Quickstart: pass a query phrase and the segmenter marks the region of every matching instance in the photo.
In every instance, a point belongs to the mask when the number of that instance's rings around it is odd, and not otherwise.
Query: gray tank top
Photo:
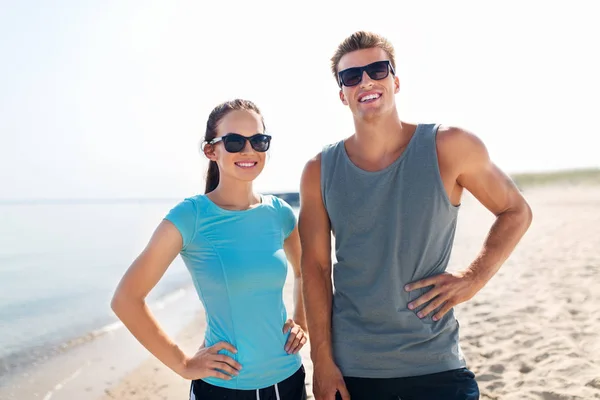
[[[344,376],[372,378],[389,378],[422,375],[464,367],[465,363],[459,344],[459,326],[452,309],[440,321],[434,322],[431,314],[422,320],[415,315],[421,309],[409,310],[406,305],[429,289],[406,292],[403,287],[407,283],[443,272],[447,267],[454,239],[458,208],[450,203],[440,176],[436,148],[437,125],[419,125],[401,156],[385,169],[375,172],[370,172],[360,169],[349,159],[342,141],[326,147],[321,153],[321,192],[335,238],[335,261],[333,267],[332,342],[335,359]]]

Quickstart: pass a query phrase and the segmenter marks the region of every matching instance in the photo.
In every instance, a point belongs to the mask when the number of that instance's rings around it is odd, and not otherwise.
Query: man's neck
[[[400,119],[395,109],[392,113],[369,120],[354,118],[356,132],[347,142],[350,152],[356,154],[359,158],[367,160],[377,160],[394,154],[402,150],[409,141],[413,134],[413,130],[410,125],[403,123]]]

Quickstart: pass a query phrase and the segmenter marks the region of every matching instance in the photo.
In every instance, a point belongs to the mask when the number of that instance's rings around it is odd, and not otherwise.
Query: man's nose
[[[362,78],[360,84],[361,88],[366,87],[372,86],[373,84],[373,82],[370,76],[368,75],[366,71],[363,71]]]

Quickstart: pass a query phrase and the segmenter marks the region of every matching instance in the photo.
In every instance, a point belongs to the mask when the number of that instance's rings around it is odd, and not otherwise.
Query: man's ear
[[[400,85],[399,79],[396,75],[394,78],[394,85],[395,87],[394,92],[395,94],[399,93]]]
[[[346,99],[342,89],[339,90],[339,95],[340,99],[344,105],[348,105],[348,103]]]

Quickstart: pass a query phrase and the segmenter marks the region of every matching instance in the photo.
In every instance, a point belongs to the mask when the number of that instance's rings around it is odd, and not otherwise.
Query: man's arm
[[[463,130],[454,127],[438,132],[438,151],[440,162],[440,168],[444,168],[444,172],[455,178],[456,185],[467,190],[483,205],[495,215],[496,219],[489,232],[482,249],[474,261],[464,270],[457,273],[446,273],[432,277],[407,285],[406,290],[413,290],[430,286],[434,286],[428,292],[407,306],[412,309],[431,301],[418,315],[424,317],[439,307],[439,311],[432,318],[437,321],[454,306],[470,299],[491,279],[510,255],[532,222],[531,209],[512,180],[491,161],[486,148],[482,141],[474,135]]]
[[[331,344],[331,311],[332,305],[331,256],[331,235],[329,219],[322,201],[320,183],[320,156],[308,162],[301,178],[300,197],[299,228],[302,250],[301,264],[303,280],[303,289],[308,327],[310,335],[312,359],[327,357],[333,359]]]
[[[331,228],[329,219],[322,200],[320,182],[321,171],[319,155],[307,163],[301,177],[300,195],[299,230],[302,249],[301,266],[303,283],[302,283],[308,328],[310,337],[311,357],[314,367],[313,382],[313,390],[316,400],[334,400],[337,390],[344,400],[350,400],[342,376],[334,361],[331,340],[332,283],[331,278]]]

